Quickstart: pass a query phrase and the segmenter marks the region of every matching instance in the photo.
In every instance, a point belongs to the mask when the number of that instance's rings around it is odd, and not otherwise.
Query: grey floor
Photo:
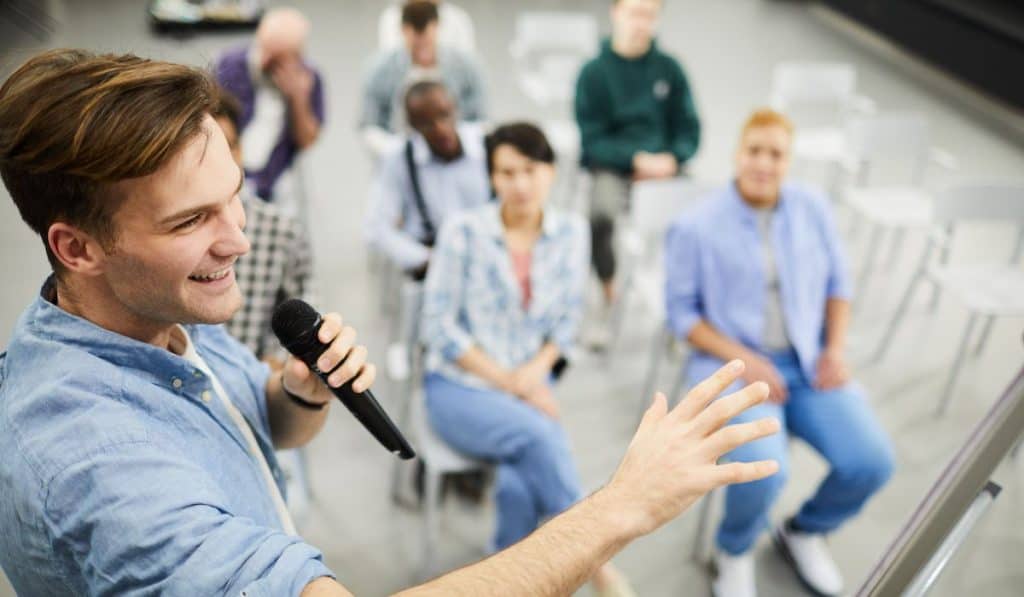
[[[857,66],[861,90],[887,109],[919,109],[931,118],[935,143],[958,156],[961,169],[936,183],[961,178],[1021,176],[1024,152],[992,127],[887,56],[854,43],[803,2],[673,0],[666,3],[661,44],[684,60],[702,116],[706,134],[692,173],[711,180],[726,180],[737,126],[750,109],[765,102],[771,66],[782,59],[844,60]],[[940,421],[929,417],[967,315],[953,300],[943,300],[935,314],[916,304],[888,359],[878,366],[864,364],[923,244],[922,238],[911,238],[899,258],[887,264],[866,295],[852,327],[851,348],[858,373],[895,444],[899,462],[895,478],[859,516],[830,540],[851,589],[857,586],[971,428],[1022,364],[1021,320],[1000,320],[984,352],[968,364],[950,413]],[[353,133],[361,72],[374,44],[379,3],[323,0],[296,2],[315,23],[309,53],[323,68],[329,96],[328,126],[312,155],[314,227],[312,233],[324,305],[337,310],[360,329],[373,354],[382,357],[386,328],[359,230],[370,166]],[[308,448],[315,502],[302,530],[306,538],[323,550],[327,562],[357,595],[382,595],[408,585],[413,579],[420,519],[416,513],[392,507],[387,496],[391,459],[340,409],[335,409],[324,432]],[[586,488],[597,488],[609,477],[632,433],[653,322],[640,311],[631,314],[621,349],[609,366],[594,357],[578,362],[557,390]],[[218,49],[245,38],[236,34],[175,39],[153,37],[146,29],[139,2],[134,0],[50,1],[58,25],[43,41],[0,20],[0,39],[5,40],[0,73],[5,73],[42,47],[77,46],[206,64]],[[1024,595],[1023,464],[1004,463],[996,477],[1006,490],[935,588],[934,595]],[[607,1],[462,0],[475,21],[495,119],[565,116],[533,105],[518,88],[506,58],[515,13],[529,9],[583,10],[603,19]],[[695,518],[692,512],[627,548],[616,559],[643,595],[704,595],[709,589],[705,570],[690,560]],[[6,196],[0,199],[0,266],[4,279],[0,302],[0,348],[48,270],[38,240],[29,233]],[[446,508],[445,535],[439,555],[447,568],[478,558],[494,513],[450,503]],[[798,444],[793,449],[792,479],[774,513],[778,518],[794,510],[822,476],[825,467],[811,451]],[[761,595],[797,595],[802,591],[765,540],[759,544],[758,573]],[[954,259],[1007,254],[1012,244],[1011,230],[967,230],[958,235]],[[864,248],[862,238],[853,238],[849,246],[855,265]],[[378,395],[393,406],[395,392],[382,383]],[[0,575],[0,596],[14,593]]]

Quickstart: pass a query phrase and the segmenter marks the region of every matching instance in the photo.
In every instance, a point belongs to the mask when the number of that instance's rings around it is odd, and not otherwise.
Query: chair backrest
[[[992,221],[1024,224],[1024,180],[1015,181],[966,183],[952,186],[939,193],[934,200],[934,215],[936,222],[945,224],[964,221]]]
[[[891,112],[868,117],[853,118],[846,124],[846,136],[851,159],[858,167],[860,183],[866,184],[869,178],[875,179],[883,175],[904,179],[898,182],[920,184],[928,159],[930,143],[929,125],[926,116],[915,112]]]
[[[574,95],[576,78],[583,62],[597,53],[599,40],[598,24],[595,18],[587,13],[564,12],[523,12],[516,17],[514,39],[510,45],[510,52],[517,67],[519,80],[525,94],[538,103],[569,102]]]
[[[595,54],[598,48],[599,36],[597,20],[588,13],[551,11],[521,12],[516,18],[513,44],[527,51],[538,49],[574,49],[585,55]]]
[[[843,62],[779,62],[772,73],[770,104],[777,110],[785,113],[799,123],[803,123],[810,118],[821,120],[835,120],[843,117],[843,113],[848,109],[857,86],[857,70]]]
[[[635,231],[647,238],[654,236],[659,243],[661,236],[675,218],[686,208],[712,189],[712,185],[687,178],[678,177],[673,179],[637,181],[632,186],[630,202],[630,221]]]

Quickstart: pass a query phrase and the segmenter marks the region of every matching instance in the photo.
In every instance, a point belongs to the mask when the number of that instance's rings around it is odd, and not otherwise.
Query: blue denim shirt
[[[734,184],[729,184],[680,216],[669,229],[666,241],[666,308],[669,325],[678,337],[685,338],[700,320],[704,320],[722,334],[752,349],[764,352],[761,344],[765,321],[766,283],[755,211],[740,197]],[[786,331],[808,380],[816,379],[816,367],[823,341],[826,302],[830,298],[849,299],[851,292],[843,249],[826,200],[811,190],[788,183],[782,189],[771,227]],[[689,380],[699,380],[711,374],[722,364],[720,359],[698,351],[690,361],[688,374]]]
[[[583,302],[590,251],[589,231],[582,217],[550,208],[544,210],[541,234],[531,252],[530,276],[531,298],[527,308],[523,308],[522,290],[516,278],[504,235],[499,203],[495,202],[452,215],[441,228],[425,283],[420,335],[427,349],[425,370],[473,387],[488,387],[487,382],[461,368],[455,361],[474,345],[503,367],[514,368],[533,358],[546,342],[552,342],[564,356],[572,351],[583,312]]]
[[[306,584],[320,576],[332,576],[317,550],[283,531],[265,482],[242,436],[213,391],[210,378],[174,353],[108,331],[55,306],[52,277],[16,325],[7,352],[0,356],[0,564],[18,592],[27,595],[237,595],[258,596],[298,595]],[[218,326],[185,326],[196,348],[250,424],[283,494],[284,486],[270,438],[265,393],[268,368]]]

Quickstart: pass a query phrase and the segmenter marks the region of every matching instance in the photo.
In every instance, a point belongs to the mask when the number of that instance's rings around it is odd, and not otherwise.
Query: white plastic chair
[[[950,188],[936,197],[933,208],[933,219],[939,227],[931,233],[915,274],[885,330],[874,357],[876,362],[883,358],[918,286],[926,280],[947,292],[966,306],[970,314],[936,412],[939,417],[947,410],[974,329],[981,317],[987,317],[988,321],[975,349],[976,353],[982,349],[994,318],[1002,316],[1024,317],[1024,267],[1019,263],[1024,254],[1024,182],[963,184]],[[1018,242],[1009,263],[989,263],[947,265],[942,261],[934,263],[937,249],[947,254],[953,239],[954,226],[967,221],[999,223],[1015,223],[1018,227]]]
[[[862,304],[886,235],[891,233],[890,261],[897,258],[907,230],[928,230],[933,220],[933,195],[924,184],[929,165],[936,164],[952,169],[955,165],[953,158],[930,146],[929,126],[926,117],[916,113],[889,113],[867,118],[852,119],[846,128],[849,147],[846,164],[856,181],[843,195],[844,202],[856,216],[870,226],[871,230],[856,287],[859,295],[858,304]]]
[[[436,435],[429,422],[426,411],[424,392],[418,389],[412,396],[410,402],[410,430],[416,441],[416,451],[423,464],[423,500],[422,504],[423,522],[421,546],[420,577],[426,579],[438,574],[437,557],[440,541],[440,519],[441,509],[440,498],[441,482],[445,474],[467,472],[490,468],[492,464],[463,455],[454,450],[442,439]]]
[[[711,189],[710,185],[685,178],[674,178],[665,180],[638,181],[632,185],[628,225],[623,227],[622,239],[623,259],[621,293],[610,314],[610,322],[612,335],[608,351],[609,356],[617,342],[624,324],[628,301],[631,294],[638,292],[648,312],[652,314],[655,321],[664,321],[663,289],[664,285],[664,267],[662,261],[665,232],[673,220],[687,207],[693,204]]]
[[[584,61],[596,55],[599,41],[598,25],[594,17],[585,13],[545,11],[520,13],[516,18],[514,38],[509,47],[522,90],[532,100],[543,106],[555,104],[568,104],[574,96],[577,75]]]
[[[783,62],[775,66],[772,77],[770,102],[774,108],[787,114],[796,123],[796,133],[793,144],[794,159],[800,161],[829,163],[838,167],[847,153],[847,146],[843,124],[850,115],[858,113],[874,113],[875,105],[873,101],[856,93],[856,71],[852,65],[832,62]]]

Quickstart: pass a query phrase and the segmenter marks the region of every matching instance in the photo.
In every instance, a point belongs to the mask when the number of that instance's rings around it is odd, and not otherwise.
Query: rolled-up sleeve
[[[677,337],[685,340],[692,329],[703,317],[703,310],[701,295],[699,259],[699,243],[696,231],[684,216],[670,227],[666,235],[665,266],[665,298],[666,314],[670,328]]]
[[[171,447],[148,441],[132,441],[108,446],[63,469],[47,483],[46,514],[56,548],[75,562],[91,595],[231,595],[262,596],[299,595],[307,584],[322,576],[334,576],[324,563],[320,552],[297,537],[259,525],[250,518],[231,511],[229,502],[206,472]]]
[[[465,280],[468,258],[468,227],[457,217],[443,225],[436,243],[425,283],[421,328],[421,335],[430,350],[440,353],[447,361],[455,361],[474,344],[473,338],[459,323],[460,312],[463,308]]]
[[[590,236],[588,226],[581,220],[573,219],[568,227],[567,252],[564,269],[558,269],[560,279],[547,281],[546,283],[564,285],[564,294],[560,304],[561,310],[555,320],[549,338],[557,347],[562,355],[568,355],[575,345],[584,310],[584,297],[590,259]]]

